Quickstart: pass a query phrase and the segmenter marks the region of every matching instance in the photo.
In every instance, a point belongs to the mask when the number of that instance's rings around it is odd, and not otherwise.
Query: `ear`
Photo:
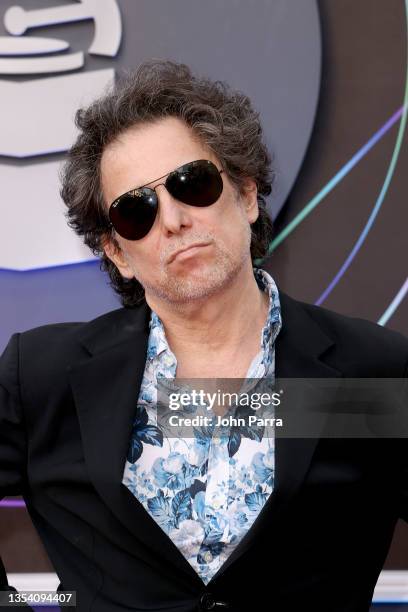
[[[250,178],[246,178],[244,184],[243,188],[243,192],[241,196],[244,205],[248,220],[250,224],[254,223],[257,219],[259,215],[259,212],[257,196],[257,186],[255,180]]]
[[[103,248],[106,255],[115,265],[123,277],[130,279],[134,277],[134,274],[129,265],[125,255],[118,242],[111,237],[107,237],[103,242]]]

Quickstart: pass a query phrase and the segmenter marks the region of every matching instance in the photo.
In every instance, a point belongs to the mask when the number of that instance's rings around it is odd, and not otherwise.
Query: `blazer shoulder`
[[[52,323],[38,326],[19,333],[22,342],[32,345],[45,342],[57,342],[64,341],[68,342],[71,340],[76,341],[89,328],[99,327],[104,327],[114,321],[118,320],[126,309],[124,308],[119,308],[103,314],[89,321],[79,321]]]
[[[115,326],[120,326],[120,322],[126,318],[125,308],[120,308],[101,315],[89,321],[79,321],[52,323],[35,327],[17,334],[18,338],[18,349],[25,362],[32,361],[35,354],[35,360],[40,363],[49,365],[83,355],[82,339],[91,330],[95,333],[106,333],[106,330]]]
[[[363,318],[348,316],[326,308],[300,301],[294,300],[314,321],[334,343],[332,355],[346,375],[361,376],[392,376],[399,377],[408,375],[408,338],[401,333],[384,327],[376,323]]]
[[[3,377],[9,379],[12,373],[23,381],[25,389],[29,391],[30,397],[35,397],[38,392],[50,387],[49,381],[53,380],[53,387],[65,387],[67,370],[73,365],[89,357],[89,352],[85,341],[89,335],[99,338],[111,337],[115,338],[118,330],[125,329],[130,315],[127,308],[120,308],[99,316],[89,321],[55,323],[39,326],[19,333],[13,334],[0,360],[0,374],[6,372]]]

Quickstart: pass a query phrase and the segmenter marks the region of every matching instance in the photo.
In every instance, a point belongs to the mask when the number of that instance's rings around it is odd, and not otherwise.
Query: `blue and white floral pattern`
[[[136,413],[122,481],[175,544],[206,585],[210,581],[250,528],[273,490],[274,484],[274,433],[265,436],[264,428],[257,426],[242,428],[223,426],[216,437],[210,427],[194,427],[194,438],[177,438],[166,436],[157,423],[157,391],[156,382],[158,378],[176,378],[177,361],[166,340],[163,324],[156,313],[152,310],[145,369],[138,400]],[[266,323],[261,333],[261,349],[252,361],[246,375],[246,379],[267,379],[273,382],[275,374],[275,341],[282,325],[278,290],[272,277],[262,269],[254,268],[254,275],[260,289],[268,292],[270,299]]]

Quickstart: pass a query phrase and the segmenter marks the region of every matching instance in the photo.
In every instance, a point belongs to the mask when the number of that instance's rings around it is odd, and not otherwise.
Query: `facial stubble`
[[[145,278],[134,262],[129,261],[135,276],[145,289],[146,294],[150,293],[160,299],[170,303],[174,306],[197,300],[204,300],[216,294],[231,283],[237,276],[250,257],[251,229],[246,217],[240,215],[241,222],[236,229],[241,235],[239,243],[240,247],[235,253],[231,252],[221,238],[215,236],[211,233],[190,233],[187,244],[179,244],[177,250],[191,244],[202,243],[209,243],[212,253],[210,258],[204,253],[197,252],[196,257],[202,260],[192,265],[186,261],[186,265],[167,262],[171,253],[163,251],[160,256],[159,278],[153,285],[149,278]]]

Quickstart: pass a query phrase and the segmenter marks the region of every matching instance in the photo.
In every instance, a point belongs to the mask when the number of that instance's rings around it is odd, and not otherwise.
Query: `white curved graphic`
[[[0,81],[0,94],[2,109],[0,116],[0,155],[23,158],[65,151],[69,149],[76,135],[74,120],[75,111],[80,107],[89,103],[98,96],[114,77],[114,69],[106,69],[53,77],[42,80],[32,80],[21,82]],[[29,99],[30,105],[26,106]]]
[[[52,38],[24,36],[27,31],[42,26],[92,20],[94,25],[94,37],[87,53],[114,58],[119,48],[122,35],[122,23],[117,0],[79,0],[64,6],[27,10],[19,6],[10,6],[4,14],[4,24],[10,36],[0,36],[0,98],[2,102],[2,112],[0,116],[0,155],[10,158],[24,159],[68,151],[76,136],[74,116],[77,109],[87,105],[101,94],[114,77],[114,68],[84,71],[85,55],[82,50],[67,54],[69,42]],[[7,238],[0,241],[0,269],[25,270],[81,262],[93,259],[93,255],[67,225],[64,215],[64,206],[59,195],[58,162],[50,161],[20,166],[0,163],[0,179],[2,186],[1,208],[8,224]],[[30,80],[18,81],[1,78],[1,76],[30,75]]]
[[[19,36],[25,33],[28,29],[50,25],[93,19],[95,26],[95,36],[88,53],[113,57],[117,54],[121,40],[122,29],[120,12],[116,0],[79,0],[80,3],[65,6],[34,10],[27,10],[19,6],[10,7],[5,13],[4,22],[6,29],[10,34]]]
[[[0,55],[7,56],[17,56],[41,54],[52,53],[63,51],[69,48],[69,44],[67,41],[51,38],[31,37],[15,38],[8,36],[0,36]]]
[[[64,217],[65,207],[59,195],[58,171],[61,163],[55,161],[39,164],[34,164],[21,168],[4,165],[0,166],[0,184],[2,185],[1,208],[7,229],[3,234],[0,244],[0,269],[25,270],[85,261],[93,258],[91,253],[68,226]]]
[[[84,65],[84,54],[80,52],[65,55],[47,58],[45,63],[44,58],[4,59],[0,59],[0,74],[7,75],[14,75],[37,74],[56,72],[64,72],[74,70],[80,68]]]

